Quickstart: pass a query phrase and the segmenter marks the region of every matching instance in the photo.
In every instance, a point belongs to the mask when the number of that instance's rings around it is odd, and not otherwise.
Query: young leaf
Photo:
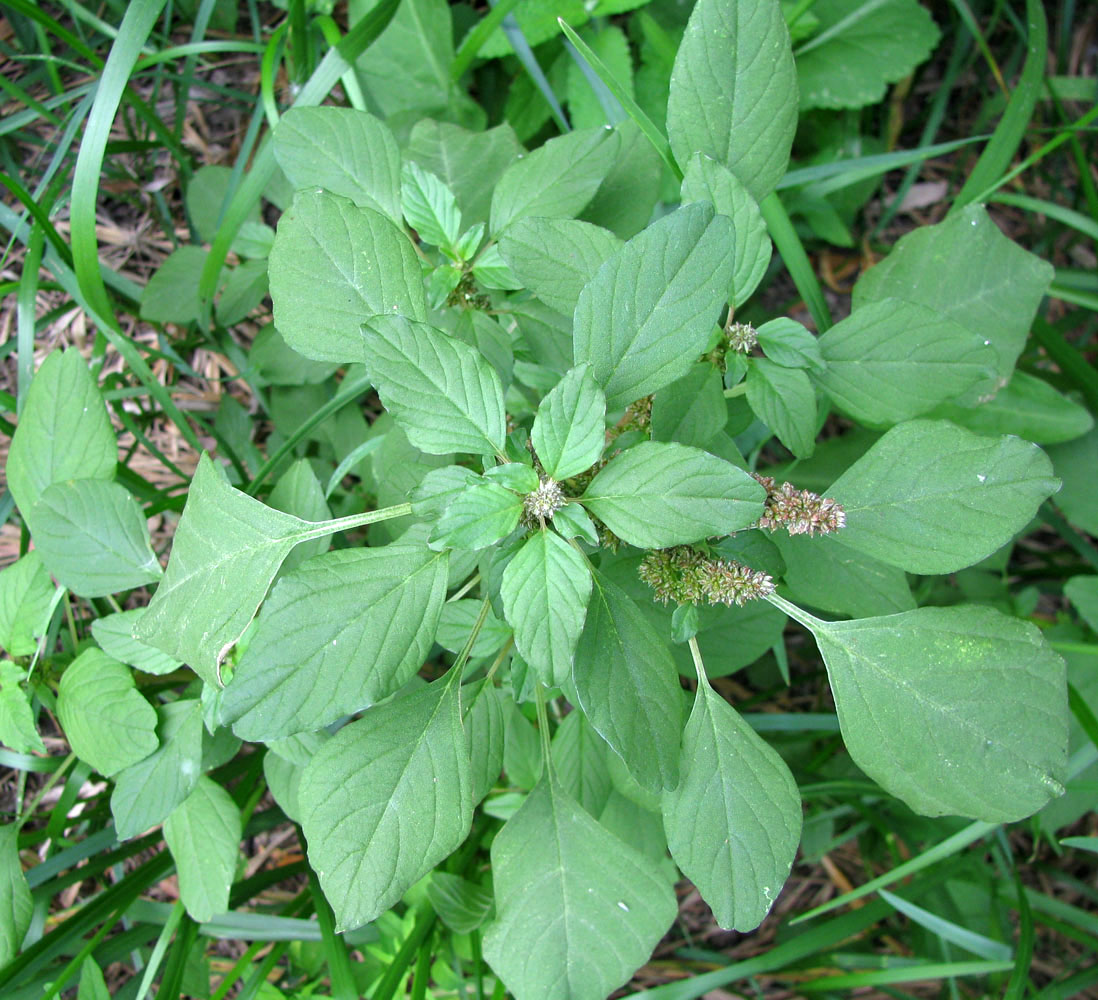
[[[813,632],[827,666],[843,736],[852,758],[867,774],[916,811],[926,815],[958,814],[992,823],[1014,822],[1032,814],[1063,790],[1067,763],[1068,723],[1065,664],[1033,626],[988,607],[975,606],[925,607],[887,617],[838,622],[799,618]]]
[[[176,807],[164,822],[164,836],[175,863],[178,874],[180,897],[190,918],[201,924],[228,910],[230,888],[234,878],[242,829],[240,811],[229,792],[212,780],[204,777],[200,779],[188,797]]]
[[[994,385],[995,353],[989,342],[935,311],[898,299],[887,299],[863,307],[825,333],[818,341],[827,367],[818,380],[839,407],[859,421],[877,425],[898,422],[923,414],[942,402],[973,392],[985,391]]]
[[[817,425],[817,408],[815,391],[804,369],[784,367],[764,358],[754,358],[745,378],[747,401],[753,412],[797,458],[809,458],[814,450]]]
[[[764,276],[772,256],[772,245],[757,202],[744,185],[726,166],[702,153],[695,153],[687,163],[681,188],[683,204],[700,201],[710,201],[717,213],[732,219],[735,236],[735,263],[728,295],[730,304],[737,307],[748,299]]]
[[[154,647],[136,638],[133,633],[137,623],[145,613],[145,609],[138,608],[97,618],[91,625],[92,634],[99,646],[111,657],[145,673],[160,675],[168,674],[183,666],[182,662],[168,656]]]
[[[419,261],[410,241],[391,220],[377,212],[321,190],[298,191],[289,210],[282,215],[269,259],[271,295],[276,326],[289,346],[309,359],[345,363],[362,359],[361,324],[365,318],[380,313],[397,313],[422,322],[428,317]]]
[[[85,649],[66,669],[59,686],[57,707],[58,717],[74,753],[106,778],[152,755],[159,745],[156,734],[157,718],[156,709],[137,691],[131,670],[94,647]]]
[[[152,550],[144,513],[129,493],[119,484],[107,480],[82,479],[56,483],[43,490],[31,516],[36,547],[47,567],[63,586],[84,597],[98,597],[157,581],[163,572]]]
[[[530,216],[550,218],[573,218],[588,204],[613,164],[619,145],[618,134],[603,128],[574,131],[549,140],[532,153],[518,158],[504,171],[495,187],[492,199],[489,231],[497,237],[519,219]]]
[[[561,687],[568,683],[577,642],[582,631],[592,587],[591,572],[584,557],[553,531],[543,530],[531,534],[503,572],[501,594],[506,618],[514,630],[516,647],[546,687]]]
[[[580,707],[593,727],[623,761],[637,782],[652,791],[675,786],[677,781],[682,699],[677,672],[664,643],[630,597],[597,570],[584,626],[576,649],[573,668],[573,680]]]
[[[401,202],[405,218],[423,242],[453,253],[461,233],[461,214],[454,195],[438,177],[424,169],[414,162],[404,164],[401,174]]]
[[[721,431],[729,420],[721,372],[709,361],[694,364],[683,377],[655,394],[652,401],[651,418],[652,439],[656,441],[672,441],[704,449]]]
[[[644,963],[676,914],[675,895],[655,864],[607,832],[549,776],[542,779],[493,842],[491,852],[497,916],[484,934],[484,957],[514,995],[529,1000],[545,1000],[566,996],[575,1000],[602,1000]]]
[[[346,726],[316,753],[302,777],[299,793],[310,860],[336,916],[339,930],[360,926],[375,919],[400,899],[405,891],[460,845],[469,832],[473,813],[469,754],[461,721],[457,685],[449,678],[369,709],[360,719]]]
[[[605,396],[592,375],[590,365],[583,364],[571,369],[542,400],[535,418],[531,435],[531,442],[547,476],[555,480],[564,480],[590,468],[601,456],[605,440]]]
[[[22,683],[26,677],[26,671],[8,660],[0,660],[0,743],[24,753],[34,750],[44,754],[46,750],[36,729],[34,716],[27,693],[23,690]]]
[[[725,216],[715,216],[711,205],[698,203],[679,209],[643,230],[606,261],[581,291],[574,314],[574,354],[576,364],[590,361],[594,377],[605,389],[608,409],[618,408],[668,385],[685,374],[707,347],[735,267],[732,225]]]
[[[767,358],[777,364],[791,368],[807,368],[819,372],[826,367],[820,348],[818,338],[807,330],[802,324],[785,317],[779,317],[764,324],[756,329],[757,343]]]
[[[679,786],[663,794],[662,808],[668,844],[676,864],[697,887],[721,927],[746,932],[758,926],[772,906],[789,873],[801,836],[801,806],[796,784],[783,760],[710,685],[697,657],[699,680],[694,706],[683,734]]]
[[[267,741],[299,732],[317,731],[342,717],[377,702],[402,687],[421,666],[430,650],[445,595],[448,559],[421,546],[397,543],[382,547],[333,551],[310,560],[277,582],[257,619],[255,631],[222,697],[221,721],[232,722],[235,734],[248,741]]]
[[[401,224],[400,178],[401,174],[400,151],[389,127],[370,114],[353,108],[325,107],[293,107],[283,113],[273,133],[274,157],[295,189],[319,187],[350,200],[359,206],[379,211],[397,225]]]
[[[37,638],[45,633],[47,625],[46,617],[51,610],[54,587],[37,551],[32,549],[0,573],[0,647],[12,657],[32,655],[37,647]]]
[[[503,452],[506,429],[502,387],[497,374],[476,349],[425,324],[413,322],[401,316],[377,315],[367,320],[360,333],[367,367],[385,404],[415,447],[430,454]]]
[[[797,82],[788,30],[778,0],[697,0],[674,62],[667,108],[667,133],[678,163],[686,164],[699,151],[729,167],[758,202],[768,195],[785,172],[797,121]]]
[[[19,954],[25,936],[29,928],[33,911],[33,900],[19,857],[17,840],[19,828],[14,824],[0,825],[0,967],[4,966]]]
[[[467,487],[450,501],[431,534],[428,543],[433,549],[456,548],[476,550],[488,546],[510,534],[517,526],[523,510],[523,500],[515,493],[491,481],[482,480]]]
[[[608,528],[625,541],[642,548],[659,548],[694,542],[711,535],[725,535],[754,523],[762,514],[765,490],[744,471],[702,450],[672,443],[644,442],[620,454],[595,476],[582,498],[583,505],[605,523]]]
[[[1058,488],[1049,459],[1038,447],[1014,437],[986,438],[942,421],[916,420],[898,425],[885,434],[825,492],[843,504],[848,519],[841,538],[843,544],[913,573],[929,574],[954,572],[981,560],[1002,546],[1031,520],[1041,502]]]
[[[12,438],[5,471],[8,487],[24,518],[29,518],[42,492],[51,484],[76,479],[112,479],[117,463],[117,442],[96,383],[79,352],[71,348],[64,352],[52,352],[43,362],[31,383],[20,420]]]

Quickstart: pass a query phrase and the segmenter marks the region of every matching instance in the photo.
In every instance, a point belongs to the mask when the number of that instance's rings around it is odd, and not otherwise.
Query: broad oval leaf
[[[897,425],[882,437],[826,491],[845,507],[847,523],[841,534],[841,543],[915,574],[951,573],[977,562],[1005,544],[1031,520],[1041,502],[1058,489],[1050,460],[1037,446],[1014,437],[987,438],[942,421],[916,420]]]
[[[492,544],[507,536],[517,527],[523,511],[523,500],[514,492],[490,480],[481,480],[466,487],[450,501],[429,537],[429,545],[434,549],[453,548],[476,550]]]
[[[1013,822],[1037,812],[1051,797],[1061,794],[1066,776],[1069,715],[1064,661],[1047,645],[1036,627],[985,606],[926,607],[890,616],[842,622],[805,621],[816,638],[828,670],[844,740],[854,762],[885,788],[924,815],[958,814],[993,823]]]
[[[418,545],[393,544],[385,547],[332,551],[307,561],[276,584],[261,611],[248,647],[222,697],[221,722],[233,722],[234,733],[248,741],[263,741],[316,730],[376,702],[402,687],[424,662],[432,644],[445,595],[448,557]]]
[[[612,410],[658,390],[684,375],[706,348],[727,295],[735,264],[732,224],[725,216],[716,216],[708,203],[697,203],[680,208],[642,231],[603,263],[579,295],[574,315],[574,362],[590,362],[595,379],[605,390],[608,408]]]
[[[289,347],[314,360],[344,363],[362,360],[360,327],[365,318],[380,313],[397,313],[421,321],[426,320],[426,302],[419,261],[409,239],[386,216],[320,189],[298,192],[290,208],[281,218],[269,259],[270,289],[276,326]]]
[[[145,612],[145,608],[137,608],[127,611],[119,612],[98,618],[91,624],[92,634],[98,644],[108,655],[121,662],[149,674],[162,675],[170,673],[183,666],[182,662],[167,655],[153,646],[136,638],[133,631]]]
[[[502,386],[496,372],[476,349],[424,323],[418,323],[401,316],[375,315],[361,328],[359,352],[377,386],[383,403],[415,447],[429,454],[448,454],[456,452],[486,453],[503,451],[506,428]]]
[[[551,530],[534,531],[510,561],[503,573],[500,592],[507,620],[514,630],[516,646],[547,687],[563,687],[570,677],[576,645],[582,631],[592,587],[591,572],[583,555]]]
[[[589,364],[572,368],[542,400],[535,417],[530,440],[547,476],[556,480],[567,479],[589,469],[601,456],[605,440],[605,396],[593,377]]]
[[[693,365],[683,377],[655,394],[652,401],[650,425],[653,441],[673,441],[686,445],[704,448],[723,430],[728,421],[728,410],[721,371],[714,365],[706,360]]]
[[[310,861],[335,912],[338,931],[356,927],[374,920],[399,900],[406,890],[462,844],[470,829],[473,811],[469,754],[460,714],[457,685],[449,678],[372,708],[322,746],[305,769],[298,792]]]
[[[581,501],[621,539],[642,548],[659,548],[690,543],[712,535],[725,535],[753,524],[762,515],[765,489],[744,471],[702,450],[673,443],[643,442],[615,457],[590,483]]]
[[[729,167],[757,201],[763,200],[785,173],[797,121],[797,82],[789,34],[778,0],[697,0],[674,62],[667,108],[667,134],[677,162],[684,165],[699,151]]]
[[[806,373],[801,368],[787,368],[763,358],[754,358],[745,378],[747,401],[753,412],[797,458],[809,458],[814,450],[817,425],[817,408],[815,391]]]
[[[0,572],[0,647],[12,657],[32,655],[37,647],[37,637],[44,635],[48,624],[47,617],[53,605],[54,586],[38,552],[31,550]]]
[[[484,935],[484,957],[514,995],[522,1000],[603,1000],[645,961],[676,915],[675,895],[655,864],[602,827],[550,777],[542,779],[493,841],[491,852],[497,916]]]
[[[157,714],[152,705],[137,691],[131,669],[96,648],[87,648],[67,667],[59,685],[57,710],[60,721],[74,753],[106,778],[150,756],[159,746],[156,734]]]

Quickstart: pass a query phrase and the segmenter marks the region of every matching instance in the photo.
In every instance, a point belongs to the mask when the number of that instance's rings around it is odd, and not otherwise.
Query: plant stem
[[[824,622],[809,614],[799,607],[776,594],[770,594],[763,598],[803,626],[814,633]]]

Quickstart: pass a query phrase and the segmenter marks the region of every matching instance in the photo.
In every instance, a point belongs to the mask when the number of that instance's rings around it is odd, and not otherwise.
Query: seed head
[[[747,601],[767,596],[775,591],[771,576],[733,561],[710,558],[687,545],[649,552],[639,567],[639,576],[655,591],[655,598],[666,604],[670,599],[680,604],[697,604],[703,601],[711,605],[719,604],[743,606]]]
[[[773,477],[751,474],[767,491],[763,516],[759,520],[757,526],[772,531],[784,526],[790,535],[805,534],[812,536],[816,533],[827,534],[837,531],[845,526],[846,518],[844,508],[835,499],[823,497],[808,490],[799,490],[787,481],[776,487]]]

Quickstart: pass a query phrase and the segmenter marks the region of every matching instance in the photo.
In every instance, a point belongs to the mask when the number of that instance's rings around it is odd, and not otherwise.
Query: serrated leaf
[[[461,214],[454,195],[439,178],[412,161],[404,164],[401,173],[401,203],[405,219],[423,242],[452,252],[461,234]]]
[[[358,720],[345,727],[320,749],[305,770],[299,790],[309,857],[341,930],[369,923],[400,899],[404,892],[463,842],[470,829],[473,812],[469,755],[460,715],[457,686],[448,679],[370,709]]]
[[[134,628],[134,637],[149,643],[190,666],[208,683],[219,686],[219,665],[228,648],[244,633],[286,555],[299,542],[324,534],[322,528],[270,508],[227,484],[207,454],[202,455],[193,479],[184,512],[178,524],[167,570],[143,617]]]
[[[605,396],[593,377],[590,366],[585,364],[572,368],[543,399],[538,408],[531,433],[531,442],[547,476],[557,481],[569,478],[590,468],[601,456],[605,441]]]
[[[637,782],[652,792],[675,785],[678,775],[678,754],[682,700],[678,676],[667,647],[628,595],[597,570],[584,625],[576,650],[573,668],[573,681],[581,709],[592,726],[623,761]]]
[[[520,155],[501,175],[492,195],[489,232],[498,237],[512,224],[525,217],[574,218],[593,197],[613,164],[620,143],[617,134],[603,127],[574,131],[549,140],[532,153]]]
[[[476,550],[492,544],[507,536],[517,527],[523,511],[523,501],[517,494],[489,480],[484,480],[467,487],[451,500],[431,533],[428,543],[434,549],[454,548]]]
[[[383,403],[416,447],[430,454],[502,452],[506,435],[502,387],[496,372],[476,349],[423,323],[417,323],[400,316],[372,316],[363,327],[361,337],[368,369],[377,386]]]
[[[29,517],[42,492],[51,484],[72,479],[112,479],[117,463],[117,443],[98,388],[82,357],[75,348],[62,352],[53,352],[45,359],[31,382],[19,423],[12,437],[5,470],[8,487],[24,519]]]
[[[702,153],[695,153],[686,165],[681,190],[682,203],[709,201],[718,214],[731,218],[735,235],[735,263],[728,293],[730,305],[738,306],[748,299],[764,276],[772,256],[772,245],[757,202],[744,185],[726,166]]]
[[[937,225],[919,227],[899,240],[886,258],[860,277],[853,292],[854,311],[889,298],[899,298],[931,309],[969,329],[975,335],[990,341],[996,353],[998,379],[1008,379],[1028,336],[1036,310],[1052,279],[1052,266],[1009,240],[993,222],[982,205],[968,205]]]
[[[848,522],[841,535],[841,543],[915,574],[951,573],[981,560],[1002,546],[1031,520],[1041,502],[1058,489],[1048,457],[1034,445],[1014,437],[986,438],[943,421],[916,420],[897,425],[882,437],[825,492],[843,504]]]
[[[959,814],[993,823],[1013,822],[1032,814],[1061,791],[1067,768],[1068,718],[1065,665],[1033,626],[988,607],[975,606],[927,607],[884,617],[842,622],[807,621],[826,663],[844,740],[854,762],[883,787],[923,815]]]
[[[580,291],[605,261],[622,246],[622,241],[611,232],[593,224],[573,219],[551,219],[528,217],[513,224],[499,241],[500,252],[518,279],[547,305],[567,315],[573,314]]]
[[[790,870],[801,838],[801,805],[796,783],[783,760],[711,686],[701,670],[692,712],[683,733],[679,785],[663,794],[662,809],[669,848],[677,865],[695,884],[721,927],[746,932],[758,926],[771,908]]]
[[[45,754],[46,750],[35,727],[35,721],[28,695],[23,689],[22,683],[26,678],[26,672],[9,660],[0,660],[0,742],[23,754],[32,750]]]
[[[203,725],[201,702],[192,699],[173,702],[159,706],[156,735],[160,747],[151,755],[118,773],[111,799],[111,809],[118,839],[126,840],[164,821],[191,792],[202,774]]]
[[[592,586],[590,569],[583,556],[552,531],[542,530],[531,534],[504,570],[500,592],[507,620],[514,630],[517,649],[547,687],[563,687],[570,679],[575,648],[582,630]]]
[[[13,823],[0,826],[0,966],[4,966],[19,954],[25,936],[29,928],[33,911],[33,899],[19,857],[17,840],[19,827]]]
[[[88,647],[67,667],[59,685],[57,710],[60,721],[74,753],[106,778],[152,755],[159,745],[156,734],[157,718],[156,710],[137,690],[130,669],[98,649]]]
[[[574,316],[574,354],[576,364],[590,362],[596,381],[603,386],[611,411],[664,387],[685,374],[707,346],[727,292],[735,264],[731,221],[723,216],[715,216],[710,205],[700,202],[677,210],[642,231],[604,262],[579,295]]]
[[[871,5],[858,0],[819,0],[811,9],[817,19],[819,43],[812,39],[798,48],[796,64],[802,110],[814,108],[856,108],[879,102],[885,95],[886,85],[903,79],[930,55],[939,40],[939,31],[927,11],[915,0],[879,0]]]
[[[484,934],[484,957],[514,995],[525,1000],[546,1000],[565,996],[575,1000],[602,1000],[644,963],[676,914],[675,894],[654,864],[604,829],[550,777],[543,779],[493,841],[491,852],[497,916]]]
[[[240,811],[229,792],[208,778],[201,778],[189,796],[175,808],[164,823],[164,836],[178,872],[180,898],[190,918],[200,924],[228,910],[229,894],[234,877],[242,829]]]
[[[282,215],[270,256],[270,289],[276,326],[288,345],[309,359],[345,363],[362,359],[361,324],[365,318],[381,313],[396,313],[421,322],[428,317],[419,261],[409,240],[388,217],[322,190],[298,191],[289,210]]]
[[[758,202],[768,194],[785,173],[797,120],[797,83],[788,30],[778,0],[697,0],[675,59],[667,108],[667,134],[677,162],[685,165],[697,151],[719,161],[735,174]]]
[[[748,473],[705,451],[673,443],[643,442],[616,456],[592,481],[581,499],[584,505],[621,539],[642,548],[660,548],[694,542],[711,535],[725,535],[753,524],[762,514],[765,491]]]
[[[898,299],[887,299],[864,306],[826,332],[818,341],[827,368],[817,376],[821,385],[841,409],[854,418],[872,425],[895,423],[924,414],[942,402],[968,395],[974,400],[975,394],[992,387],[995,376],[995,353],[988,340],[973,333],[938,312]]]
[[[728,414],[721,373],[715,366],[706,361],[692,366],[686,375],[655,394],[652,401],[651,418],[652,439],[656,441],[673,441],[686,445],[704,448],[721,432],[728,420]]]
[[[554,733],[550,748],[555,776],[562,788],[589,813],[596,818],[600,817],[609,800],[613,787],[607,762],[608,746],[588,723],[582,711],[571,711]]]
[[[792,368],[805,368],[820,372],[826,367],[820,348],[818,338],[807,330],[802,324],[785,317],[779,317],[764,324],[756,329],[758,344],[767,358],[777,364]]]
[[[144,513],[127,491],[117,483],[97,478],[53,483],[42,492],[31,514],[36,547],[47,567],[60,583],[81,597],[99,597],[158,581],[163,572],[152,550]]]
[[[764,358],[754,358],[745,378],[747,401],[753,412],[797,458],[809,458],[814,451],[817,422],[817,408],[815,391],[806,373],[800,368],[786,368]]]
[[[15,657],[32,655],[37,647],[37,637],[43,635],[48,624],[46,619],[52,607],[54,587],[37,551],[31,550],[0,572],[0,649]]]
[[[349,199],[359,206],[378,210],[399,226],[401,221],[400,177],[401,167],[399,148],[388,126],[368,113],[350,108],[330,107],[295,108],[283,112],[273,133],[273,150],[277,162],[294,188],[321,187],[332,193]]]
[[[262,741],[315,730],[377,702],[402,687],[421,666],[430,650],[445,594],[448,558],[416,545],[394,544],[385,547],[334,551],[309,560],[275,585],[259,616],[247,649],[223,695],[221,716],[243,740]]]

